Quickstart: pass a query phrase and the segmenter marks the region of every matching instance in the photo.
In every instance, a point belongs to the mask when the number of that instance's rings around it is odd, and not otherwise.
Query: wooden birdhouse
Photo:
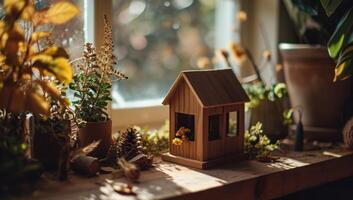
[[[244,103],[250,100],[231,69],[222,69],[220,70],[209,70],[183,71],[178,77],[169,91],[163,102],[164,105],[169,105],[170,123],[170,152],[162,156],[164,160],[173,162],[184,165],[201,169],[209,168],[218,164],[233,160],[239,160],[244,158],[243,150],[244,146]],[[186,134],[180,134],[181,131]]]

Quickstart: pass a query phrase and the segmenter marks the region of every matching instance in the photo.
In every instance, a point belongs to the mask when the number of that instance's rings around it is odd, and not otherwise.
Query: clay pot
[[[85,126],[85,127],[79,129],[79,145],[80,147],[84,147],[92,143],[92,142],[100,140],[100,143],[96,149],[92,151],[89,155],[95,157],[100,158],[104,158],[109,149],[112,142],[112,120],[110,119],[106,121],[96,122],[87,122]]]
[[[274,102],[264,99],[256,108],[252,109],[251,110],[251,116],[250,121],[251,119],[251,125],[255,125],[257,122],[261,122],[263,125],[263,130],[270,139],[274,141],[284,138],[287,134],[287,129],[283,122],[283,118],[284,104],[282,100],[278,100]]]
[[[335,63],[329,56],[326,47],[295,44],[280,44],[279,47],[283,62],[285,79],[287,84],[289,95],[292,107],[300,106],[303,110],[303,115],[302,122],[304,126],[304,135],[307,136],[313,135],[312,139],[319,140],[336,140],[341,138],[340,130],[349,116],[352,103],[352,96],[353,90],[352,83],[352,79],[341,81],[333,82]],[[298,122],[298,116],[295,114],[295,121]],[[323,139],[319,135],[324,135]]]

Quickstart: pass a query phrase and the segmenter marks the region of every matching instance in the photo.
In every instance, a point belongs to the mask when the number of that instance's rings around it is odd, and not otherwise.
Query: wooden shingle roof
[[[172,97],[181,79],[184,79],[189,86],[200,102],[204,107],[222,105],[236,103],[240,103],[249,101],[249,99],[235,75],[231,69],[219,69],[215,70],[201,70],[183,71],[179,76],[169,91],[163,102],[164,105],[168,105]]]

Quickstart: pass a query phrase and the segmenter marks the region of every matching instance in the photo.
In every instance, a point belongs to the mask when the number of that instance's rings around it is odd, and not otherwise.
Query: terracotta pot
[[[283,122],[283,118],[284,104],[282,100],[278,100],[274,102],[265,99],[255,108],[251,110],[251,125],[255,125],[257,122],[261,122],[263,125],[263,130],[270,139],[274,141],[280,139],[284,138],[287,134],[287,129]]]
[[[352,104],[352,94],[353,90],[352,83],[352,79],[341,81],[333,82],[335,63],[329,56],[326,48],[321,46],[316,46],[289,44],[280,44],[279,47],[282,58],[283,58],[284,72],[286,82],[292,107],[300,106],[303,110],[303,116],[302,120],[304,127],[304,135],[309,136],[312,132],[315,136],[311,139],[325,139],[329,140],[341,138],[340,130],[350,114],[350,108]],[[320,133],[324,133],[325,137],[320,138]],[[298,122],[298,116],[295,114],[295,121]]]
[[[88,155],[99,158],[104,158],[112,142],[112,121],[110,118],[109,120],[100,122],[87,122],[85,127],[79,129],[79,143],[80,147],[83,147],[88,145],[95,141],[101,140],[100,141],[100,143],[96,149]]]

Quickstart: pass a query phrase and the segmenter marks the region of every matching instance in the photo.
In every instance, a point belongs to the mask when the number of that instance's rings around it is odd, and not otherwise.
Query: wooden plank
[[[255,161],[245,161],[221,166],[215,169],[209,170],[197,170],[174,164],[165,162],[161,162],[153,169],[142,173],[141,180],[137,183],[133,184],[137,196],[124,196],[114,192],[111,186],[116,183],[125,183],[128,181],[123,178],[112,180],[110,175],[103,175],[93,178],[83,178],[75,176],[71,176],[70,180],[66,182],[59,182],[46,179],[38,183],[38,189],[32,195],[24,194],[21,199],[65,199],[65,200],[94,198],[109,199],[179,199],[187,200],[190,199],[201,199],[205,200],[212,199],[270,199],[279,197],[308,188],[320,185],[347,177],[353,176],[353,152],[347,152],[337,149],[323,150],[297,153],[293,152],[283,154],[279,162],[273,163],[263,163]],[[332,152],[340,157],[323,155],[324,150]]]
[[[197,134],[195,140],[196,138],[196,148],[197,154],[196,159],[200,161],[203,160],[204,156],[204,148],[202,144],[203,144],[204,136],[203,134],[204,130],[203,122],[204,120],[204,110],[201,106],[197,106],[197,127]]]

